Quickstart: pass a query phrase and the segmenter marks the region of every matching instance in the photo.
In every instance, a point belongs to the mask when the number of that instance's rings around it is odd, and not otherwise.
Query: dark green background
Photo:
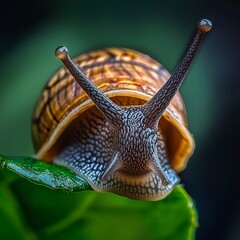
[[[24,155],[31,155],[33,151],[30,127],[32,110],[42,88],[49,77],[61,64],[54,56],[54,51],[56,47],[63,44],[67,46],[72,55],[101,47],[118,46],[132,48],[148,54],[161,62],[171,72],[182,55],[194,32],[196,23],[199,18],[204,17],[211,19],[214,25],[213,29],[206,37],[197,58],[192,67],[181,89],[187,108],[190,129],[196,139],[196,150],[190,161],[186,170],[180,175],[186,188],[196,202],[199,213],[200,228],[197,232],[197,239],[238,239],[239,213],[239,170],[238,137],[240,133],[238,125],[240,121],[239,110],[240,106],[238,56],[239,31],[237,14],[239,9],[237,3],[201,0],[187,1],[70,1],[57,0],[53,1],[15,1],[7,2],[2,7],[0,17],[1,34],[0,85],[0,152],[5,154]]]

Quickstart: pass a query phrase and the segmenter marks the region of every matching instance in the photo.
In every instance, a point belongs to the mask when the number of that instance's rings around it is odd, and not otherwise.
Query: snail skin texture
[[[86,180],[95,191],[106,192],[111,192],[134,199],[147,200],[153,201],[165,198],[179,182],[178,172],[184,169],[194,148],[194,141],[188,129],[184,104],[178,90],[204,36],[211,28],[212,24],[209,20],[203,19],[198,22],[198,31],[185,55],[171,76],[162,65],[148,56],[133,50],[121,48],[112,48],[102,49],[83,54],[72,60],[69,55],[66,47],[58,47],[55,52],[56,57],[62,61],[65,66],[61,68],[52,77],[44,88],[38,101],[33,116],[33,123],[32,128],[37,157],[41,160],[64,166]]]

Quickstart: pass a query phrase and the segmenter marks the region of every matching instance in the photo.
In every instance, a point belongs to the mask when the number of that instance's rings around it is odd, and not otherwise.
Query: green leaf
[[[40,232],[42,239],[66,239],[70,234],[73,239],[112,239],[116,240],[127,239],[131,240],[138,239],[145,239],[152,240],[156,239],[171,240],[190,240],[194,239],[197,225],[197,217],[193,203],[182,187],[178,186],[174,190],[171,195],[162,201],[154,202],[148,202],[132,200],[109,193],[100,194],[92,191],[86,198],[81,197],[81,201],[86,205],[87,210],[83,211],[80,205],[74,209],[73,213],[69,215],[65,218],[46,228]]]
[[[53,189],[60,189],[68,192],[71,191],[75,191],[90,190],[91,188],[84,179],[81,178],[69,170],[63,167],[51,164],[29,157],[7,157],[0,155],[0,167],[5,168],[16,173],[21,176],[37,184],[43,185],[43,186],[52,188]]]
[[[20,227],[22,239],[34,239],[28,235],[33,232],[37,239],[52,240],[56,239],[60,240],[69,239],[71,240],[84,239],[90,240],[95,239],[112,239],[117,240],[124,239],[128,240],[141,239],[156,240],[154,239],[169,240],[193,240],[195,237],[195,232],[198,225],[197,218],[197,213],[193,201],[181,185],[177,186],[169,196],[163,200],[154,202],[141,201],[133,200],[110,193],[100,193],[93,191],[80,191],[84,189],[90,189],[86,183],[79,179],[75,174],[64,168],[45,163],[32,158],[13,158],[1,157],[0,164],[4,167],[38,184],[67,191],[71,188],[75,191],[79,190],[80,192],[70,194],[63,191],[53,191],[50,189],[35,185],[21,178],[10,183],[9,190],[14,193],[15,200],[19,205],[24,216],[24,222],[26,222],[27,228]],[[15,215],[7,210],[5,215],[9,217],[19,223],[22,216],[22,214],[14,211]],[[66,185],[66,182],[74,182]],[[4,230],[0,229],[0,235]],[[76,186],[78,182],[80,187]]]
[[[124,239],[128,240],[143,239],[153,240],[157,239],[164,240],[193,240],[195,237],[195,231],[198,225],[197,220],[197,214],[193,203],[190,197],[181,186],[177,186],[169,196],[163,200],[154,202],[132,200],[109,193],[100,193],[93,191],[82,192],[69,194],[59,191],[52,191],[46,188],[42,188],[26,182],[27,181],[18,181],[14,186],[14,190],[18,199],[27,215],[28,221],[34,231],[40,239],[48,240],[53,239],[61,240],[68,239],[72,240],[85,239],[89,240],[98,239],[110,239],[119,240]]]

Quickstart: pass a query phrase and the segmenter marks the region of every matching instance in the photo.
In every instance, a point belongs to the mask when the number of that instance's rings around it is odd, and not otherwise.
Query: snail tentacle
[[[65,66],[69,71],[78,83],[87,94],[92,101],[94,102],[97,107],[106,117],[111,123],[118,122],[121,118],[121,117],[123,110],[102,93],[92,82],[81,70],[73,61],[69,56],[67,48],[63,46],[56,48],[55,53],[56,57],[62,61]]]
[[[194,58],[205,33],[211,30],[212,24],[209,20],[205,19],[201,19],[198,23],[198,31],[192,43],[188,49],[185,55],[176,68],[171,76],[161,89],[160,89],[152,99],[143,106],[143,110],[148,120],[148,124],[153,125],[157,124],[162,114],[170,103],[172,99],[175,95],[181,85],[186,74]]]

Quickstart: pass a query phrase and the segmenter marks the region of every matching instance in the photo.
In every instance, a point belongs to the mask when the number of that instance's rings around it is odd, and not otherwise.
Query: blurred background
[[[66,1],[61,0],[21,1],[14,0],[5,2],[0,15],[0,40],[1,46],[0,73],[0,153],[12,155],[30,155],[34,153],[31,137],[31,116],[33,108],[42,88],[49,78],[61,64],[54,56],[55,47],[66,44],[72,56],[91,50],[103,47],[124,47],[136,49],[151,56],[161,62],[171,73],[182,56],[195,31],[196,22],[202,17],[210,19],[213,23],[213,29],[207,35],[181,89],[188,113],[189,127],[195,138],[196,144],[196,149],[185,171],[180,174],[183,184],[194,200],[198,209],[200,226],[197,232],[197,239],[207,239],[232,240],[239,239],[240,233],[240,207],[239,202],[240,194],[239,187],[240,181],[239,136],[240,110],[239,77],[239,45],[240,35],[237,15],[240,10],[236,1],[211,1],[207,0],[181,1],[126,1],[82,1],[78,0]]]

